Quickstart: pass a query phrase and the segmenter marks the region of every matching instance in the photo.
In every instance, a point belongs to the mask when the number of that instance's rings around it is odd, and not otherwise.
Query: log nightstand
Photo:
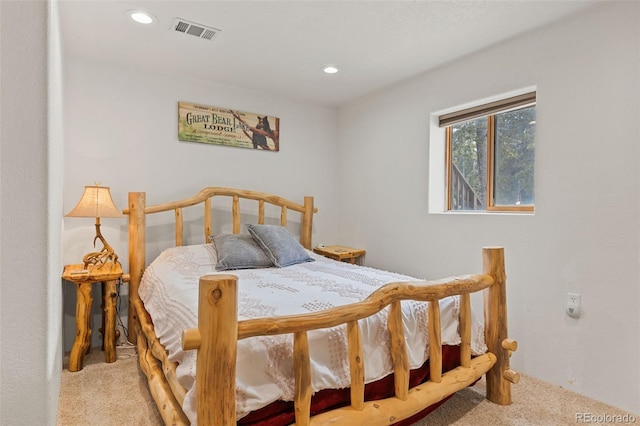
[[[116,338],[116,283],[124,276],[120,263],[107,263],[99,269],[90,265],[86,270],[83,264],[66,265],[62,275],[63,279],[74,283],[77,287],[76,316],[76,334],[69,360],[69,371],[73,372],[80,371],[83,367],[83,357],[90,350],[91,335],[91,325],[90,316],[93,299],[92,294],[92,283],[103,283],[103,314],[103,348],[105,352],[105,362],[110,363],[116,360],[115,342]]]
[[[365,249],[360,249],[337,245],[333,245],[331,246],[319,246],[313,249],[314,253],[316,253],[332,259],[353,264],[361,264],[362,258],[366,253]]]

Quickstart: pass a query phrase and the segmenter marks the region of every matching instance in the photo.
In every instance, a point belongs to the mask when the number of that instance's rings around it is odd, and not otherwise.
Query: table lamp
[[[107,243],[100,231],[100,217],[114,218],[118,218],[123,216],[114,203],[111,196],[109,187],[104,187],[97,184],[93,186],[85,186],[83,194],[79,202],[65,217],[95,217],[96,221],[95,225],[96,231],[96,235],[93,242],[95,248],[96,240],[100,240],[104,246],[101,251],[87,253],[83,258],[84,267],[87,268],[90,264],[95,268],[100,268],[109,262],[118,263],[118,257],[111,246]]]

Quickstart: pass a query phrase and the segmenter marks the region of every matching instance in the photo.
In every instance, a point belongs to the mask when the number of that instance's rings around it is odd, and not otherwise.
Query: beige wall
[[[48,11],[47,2],[2,1],[0,5],[0,124],[0,298],[1,311],[0,353],[1,371],[0,384],[0,425],[55,425],[62,361],[61,336],[61,294],[60,287],[61,255],[60,250],[62,214],[60,197],[54,194],[61,192],[62,148],[60,126],[48,121],[60,122],[60,49],[55,21],[55,6]],[[50,12],[53,24],[49,29],[47,19]]]
[[[609,2],[579,16],[524,35],[433,70],[340,108],[339,156],[341,218],[340,232],[345,242],[366,248],[368,264],[433,278],[480,270],[480,247],[487,245],[505,246],[507,263],[510,335],[521,343],[511,363],[522,372],[640,414],[640,318],[638,307],[640,300],[640,123],[640,2]],[[442,141],[429,139],[429,118],[436,111],[537,85],[536,164],[536,211],[534,215],[458,214],[429,214],[429,147]],[[583,316],[577,320],[564,315],[568,291],[582,294]]]

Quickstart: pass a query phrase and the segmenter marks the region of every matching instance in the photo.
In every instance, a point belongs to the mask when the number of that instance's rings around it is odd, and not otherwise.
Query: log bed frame
[[[397,282],[384,285],[363,301],[309,314],[237,321],[237,276],[226,274],[200,277],[198,328],[183,331],[182,344],[184,350],[197,350],[196,390],[198,424],[203,425],[236,425],[235,386],[237,340],[255,336],[291,333],[294,339],[295,413],[296,425],[345,424],[389,425],[411,417],[425,408],[470,385],[486,373],[486,398],[503,406],[511,403],[511,383],[519,382],[519,374],[509,368],[509,358],[518,344],[507,335],[506,279],[503,248],[495,247],[482,249],[483,274],[461,276],[435,281]],[[184,245],[183,209],[197,205],[204,206],[204,242],[213,233],[212,197],[231,197],[233,233],[240,233],[240,199],[250,199],[258,202],[258,223],[265,223],[265,204],[280,207],[280,225],[287,226],[287,211],[299,212],[301,216],[300,243],[311,250],[313,215],[316,211],[312,197],[305,197],[302,205],[274,195],[253,191],[216,187],[207,187],[191,198],[164,204],[147,206],[145,192],[129,192],[128,207],[123,213],[129,215],[129,341],[137,345],[140,366],[148,381],[149,389],[166,425],[188,425],[189,421],[181,408],[186,391],[177,381],[176,364],[168,360],[167,353],[155,335],[152,324],[138,295],[138,287],[146,265],[145,243],[146,214],[173,211],[175,216],[175,246]],[[319,414],[311,417],[310,406],[312,391],[307,331],[337,326],[346,325],[351,382],[351,405]],[[372,315],[389,306],[388,327],[391,337],[391,352],[394,370],[395,397],[373,401],[364,401],[364,371],[367,355],[362,353],[358,320]],[[429,302],[429,380],[409,390],[409,364],[405,342],[400,304],[401,300],[416,300]],[[443,374],[439,300],[452,295],[460,295],[460,366]],[[471,310],[470,293],[484,292],[485,339],[489,352],[476,357],[471,357]]]

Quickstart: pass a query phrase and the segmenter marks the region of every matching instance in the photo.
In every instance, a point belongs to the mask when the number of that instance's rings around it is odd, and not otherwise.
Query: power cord
[[[117,321],[123,332],[125,336],[124,343],[117,346],[124,347],[130,347],[135,345],[129,343],[128,338],[128,328],[124,324],[120,315],[119,314],[121,311],[121,306],[122,298],[120,293],[121,291],[121,287],[123,283],[122,277],[120,277],[117,283],[116,290],[117,288],[116,294],[117,292],[116,301],[116,315]]]

